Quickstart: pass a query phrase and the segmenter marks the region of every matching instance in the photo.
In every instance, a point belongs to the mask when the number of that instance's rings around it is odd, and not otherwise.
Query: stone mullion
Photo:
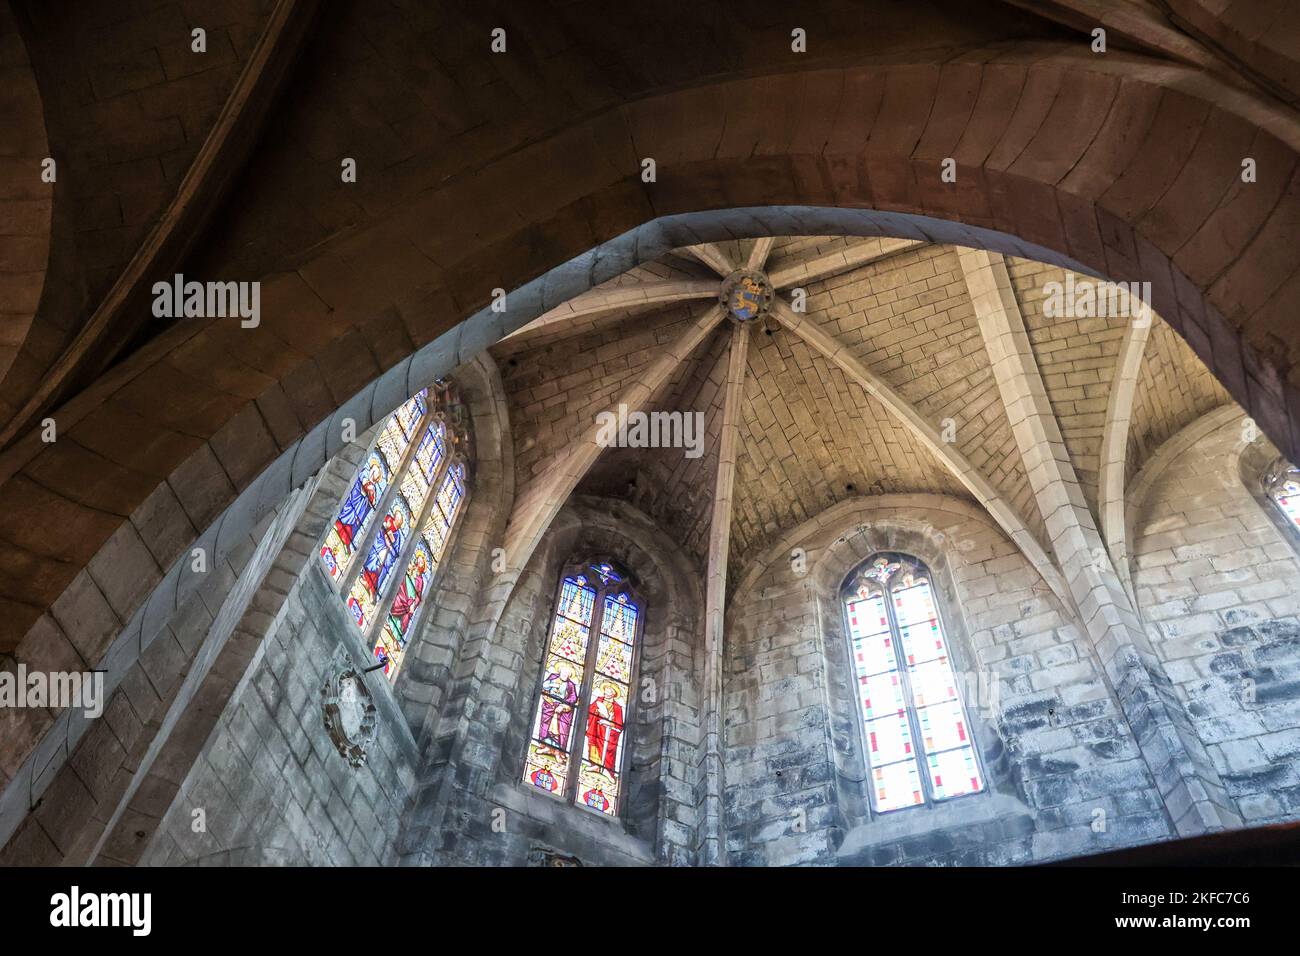
[[[699,855],[701,864],[718,865],[725,861],[725,841],[723,835],[723,809],[724,779],[721,735],[722,677],[727,571],[740,420],[749,338],[749,326],[738,323],[733,329],[725,388],[717,468],[710,524],[706,588],[703,747],[702,771],[704,779]]]
[[[1132,731],[1177,833],[1187,836],[1240,824],[1218,775],[1160,669],[1143,628],[1107,552],[1082,493],[1049,402],[1002,256],[980,250],[962,249],[959,258],[996,381],[1042,518],[1081,623]]]

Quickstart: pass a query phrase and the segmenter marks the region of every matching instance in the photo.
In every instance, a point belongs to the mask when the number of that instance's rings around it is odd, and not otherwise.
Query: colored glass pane
[[[340,508],[320,552],[322,562],[331,579],[337,582],[344,574],[356,549],[365,533],[376,508],[389,483],[389,469],[381,454],[372,451],[362,464],[351,488]]]
[[[392,579],[397,560],[407,540],[410,516],[404,503],[399,499],[393,501],[384,517],[381,526],[349,595],[347,605],[358,628],[366,628],[372,619],[376,605],[385,592]]]
[[[376,659],[385,663],[384,673],[390,680],[395,680],[414,621],[427,595],[433,572],[433,564],[427,546],[421,540],[416,546],[408,563],[405,576],[389,610],[384,628],[378,636],[374,650]]]
[[[609,816],[615,816],[619,792],[619,774],[596,765],[584,761],[580,772],[577,804],[587,809]]]
[[[878,809],[882,812],[921,804],[925,801],[919,773],[914,761],[907,761],[880,767],[873,767],[871,774]]]
[[[557,609],[557,613],[570,620],[585,626],[590,626],[596,591],[585,583],[585,577],[567,577],[563,583]]]
[[[455,520],[464,492],[464,468],[459,465],[452,465],[444,478],[425,524],[422,534],[436,565],[441,558],[451,527]]]
[[[563,761],[563,773],[549,766],[542,788],[592,812],[613,817],[617,812],[621,788],[621,775],[627,741],[625,723],[634,663],[634,645],[639,625],[640,609],[627,595],[613,589],[621,587],[622,575],[611,566],[598,564],[562,579],[548,640],[523,777],[526,784],[538,786],[536,779],[541,760]],[[563,778],[554,790],[548,785]]]
[[[607,595],[604,602],[601,632],[625,644],[631,644],[635,632],[638,613],[636,608],[623,593],[616,596]]]
[[[972,747],[963,747],[957,749],[930,755],[927,760],[933,787],[937,798],[942,799],[978,792],[983,789],[982,780]]]
[[[862,583],[845,602],[850,648],[858,680],[865,744],[877,810],[883,812],[926,802],[926,789],[920,766],[925,765],[931,795],[938,800],[983,790],[969,728],[929,582],[923,571],[905,560],[882,556],[873,559],[862,572]],[[889,608],[879,589],[880,585],[889,589]]]
[[[622,754],[625,743],[624,723],[627,701],[627,688],[622,682],[601,678],[595,682],[592,701],[588,709],[582,764],[580,775],[578,805],[601,813],[613,815],[617,801],[619,772],[622,764]]]
[[[391,415],[381,430],[375,446],[363,461],[320,551],[321,560],[331,579],[337,583],[343,576],[390,481],[390,476],[399,465],[416,427],[427,409],[427,390],[422,390]]]
[[[553,619],[531,734],[530,753],[524,776],[525,782],[539,785],[535,779],[537,754],[552,751],[562,756],[566,769],[579,714],[579,700],[584,683],[591,613],[597,593],[580,578],[566,578],[562,585],[560,598]],[[552,775],[561,782],[559,788],[540,787],[549,792],[565,795],[566,773]]]
[[[525,782],[546,792],[560,795],[564,794],[567,788],[569,757],[568,753],[561,749],[534,741],[530,743],[524,776]]]
[[[1274,500],[1292,525],[1300,526],[1300,482],[1289,478],[1280,484],[1274,492]]]
[[[632,648],[628,645],[602,634],[599,643],[596,668],[598,674],[615,679],[625,684],[631,681]]]

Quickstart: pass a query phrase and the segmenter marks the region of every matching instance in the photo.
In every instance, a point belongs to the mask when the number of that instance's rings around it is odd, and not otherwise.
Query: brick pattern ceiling
[[[1043,544],[1046,536],[990,363],[954,248],[916,243],[892,251],[881,240],[837,237],[775,238],[766,266],[769,276],[841,253],[856,261],[882,256],[808,281],[806,319],[834,338],[938,430],[949,425],[955,448],[973,464]],[[958,479],[897,416],[793,332],[771,320],[754,327],[748,352],[731,529],[731,579],[781,535],[839,501],[868,494],[928,492],[975,500]],[[520,491],[537,482],[647,368],[658,353],[713,303],[703,299],[566,319],[543,320],[493,347],[508,396]],[[661,388],[646,410],[704,413],[704,454],[690,459],[679,449],[607,448],[579,485],[578,492],[627,499],[646,513],[705,566],[731,326],[726,322],[707,337]],[[1124,327],[1121,319],[1065,320],[1044,315],[1042,283],[1063,279],[1062,271],[1024,260],[1009,260],[1010,274],[1049,399],[1086,498],[1096,515],[1101,434]],[[1164,439],[1228,397],[1181,339],[1157,318],[1143,362],[1135,400],[1128,471],[1134,473]],[[602,290],[671,279],[699,280],[717,276],[689,251],[680,250],[610,281]],[[744,264],[754,242],[718,243],[717,248],[734,264]]]

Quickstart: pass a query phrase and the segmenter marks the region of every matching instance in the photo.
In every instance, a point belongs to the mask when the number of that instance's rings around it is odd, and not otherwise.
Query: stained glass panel
[[[565,751],[535,741],[530,743],[524,776],[524,781],[546,792],[561,795],[565,792],[567,785],[569,757]]]
[[[620,781],[617,773],[584,761],[580,772],[578,791],[578,805],[612,817],[616,812]]]
[[[568,577],[563,581],[557,612],[570,620],[586,626],[590,626],[596,590],[586,585],[585,578],[578,576]]]
[[[907,706],[905,692],[897,672],[879,674],[865,678],[860,682],[863,714],[867,721],[890,714],[904,714]]]
[[[956,680],[946,658],[941,658],[910,668],[909,674],[913,697],[917,708],[957,699]]]
[[[571,747],[579,710],[580,696],[585,676],[591,617],[596,593],[583,579],[570,577],[563,582],[549,637],[547,658],[543,663],[543,676],[531,733],[530,757],[524,773],[525,781],[557,795],[564,795],[567,779],[568,753]],[[545,783],[558,781],[559,787],[552,789],[537,782],[538,757],[549,752],[553,754],[552,762],[546,766]],[[561,756],[564,760],[558,769],[554,764]]]
[[[852,644],[855,661],[860,677],[897,669],[893,637],[887,633],[855,641]]]
[[[383,630],[378,636],[374,650],[376,659],[385,663],[384,673],[390,681],[395,680],[411,630],[411,626],[424,601],[433,574],[433,565],[427,546],[421,540],[416,545],[407,566],[405,577],[391,606]]]
[[[632,647],[603,634],[600,638],[596,665],[597,673],[606,677],[613,678],[625,684],[631,681],[631,669]]]
[[[427,392],[423,390],[403,405],[389,418],[381,431],[376,446],[387,461],[390,469],[396,469],[407,449],[420,419],[426,410]]]
[[[449,471],[438,492],[437,503],[448,525],[453,521],[463,493],[463,468],[454,465]]]
[[[928,754],[970,744],[964,717],[960,703],[955,700],[945,702],[917,709],[918,723],[923,745]]]
[[[914,758],[914,751],[910,726],[906,713],[893,712],[866,721],[865,726],[869,757],[876,766]]]
[[[618,790],[618,774],[622,764],[622,754],[625,741],[624,728],[624,716],[627,703],[627,686],[613,680],[597,679],[593,692],[593,700],[588,709],[583,760],[580,775],[578,804],[605,814],[614,814]]]
[[[578,763],[565,774],[548,765],[546,783],[562,778],[567,784],[550,791],[592,812],[610,816],[617,814],[621,787],[621,773],[627,741],[625,723],[634,664],[634,647],[641,609],[623,592],[623,574],[609,564],[595,564],[562,579],[550,630],[523,781],[537,787],[534,778],[547,751],[571,753]]]
[[[879,767],[872,767],[872,782],[875,792],[878,811],[883,812],[918,805],[925,801],[919,771],[914,761],[906,761]]]
[[[928,581],[923,580],[914,583],[909,587],[900,587],[893,591],[896,612],[900,627],[932,621],[936,616]]]
[[[427,409],[427,390],[422,390],[391,415],[381,430],[375,446],[363,462],[319,553],[330,579],[337,583],[343,576],[390,481],[390,476],[399,465],[416,427]]]
[[[845,600],[851,651],[858,679],[865,743],[879,812],[925,803],[927,794],[920,768],[923,759],[933,799],[942,799],[982,790],[978,765],[930,584],[923,570],[907,559],[882,556],[873,560],[862,573],[862,585]],[[871,582],[887,583],[893,615]],[[899,672],[901,647],[906,671]]]
[[[589,630],[582,625],[558,615],[553,627],[550,649],[552,653],[582,665],[586,660]]]
[[[400,407],[395,414],[404,435],[409,436],[413,434],[420,420],[427,410],[427,389],[422,389],[414,396]]]
[[[1288,519],[1294,525],[1300,526],[1300,484],[1294,479],[1289,478],[1283,481],[1274,493],[1274,499]]]
[[[634,637],[638,613],[637,609],[623,593],[616,596],[609,595],[605,596],[601,632],[625,644],[631,644]]]
[[[419,469],[427,481],[432,481],[435,473],[445,456],[445,426],[440,422],[433,422],[427,427],[416,452],[415,459]]]
[[[378,503],[389,483],[389,469],[382,456],[372,451],[362,465],[347,496],[342,504],[320,552],[322,561],[331,579],[336,582],[342,577],[366,529]]]
[[[627,686],[617,681],[609,679],[599,679],[594,682],[593,697],[589,710],[587,741],[588,748],[587,759],[615,770],[617,763],[618,749],[621,745],[621,734],[627,700]],[[614,732],[613,736],[604,733],[600,727],[606,727]]]
[[[849,614],[850,636],[856,638],[888,632],[889,628],[883,597],[879,594],[874,594],[849,602],[848,607]]]
[[[555,746],[567,751],[570,747],[582,676],[581,668],[563,659],[552,657],[546,662],[546,674],[544,678],[538,716],[532,735],[538,741]]]
[[[393,575],[397,560],[406,542],[410,517],[405,505],[399,498],[393,501],[384,517],[382,524],[349,595],[347,605],[358,628],[364,629],[373,618],[375,607],[380,597],[384,594]]]
[[[435,564],[440,561],[450,529],[455,520],[459,506],[464,494],[464,468],[459,465],[453,465],[447,472],[435,498],[435,505],[431,509],[422,533],[425,541],[429,548]]]
[[[399,487],[400,493],[407,503],[411,512],[417,514],[421,511],[430,487],[429,483],[419,469],[413,467],[408,470]]]
[[[933,787],[937,798],[942,799],[978,792],[983,789],[982,780],[972,747],[963,747],[928,756],[927,762]]]

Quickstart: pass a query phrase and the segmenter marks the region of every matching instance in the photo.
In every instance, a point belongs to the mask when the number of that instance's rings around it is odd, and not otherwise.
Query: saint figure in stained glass
[[[601,696],[592,702],[589,712],[587,738],[591,762],[611,771],[615,769],[619,741],[623,725],[623,710],[618,698],[619,688],[615,683],[608,682],[601,684]]]
[[[574,670],[571,663],[560,661],[546,677],[543,684],[544,697],[541,708],[541,724],[539,735],[544,741],[567,750],[574,714],[574,707],[578,699],[578,687],[574,680]]]
[[[361,573],[361,577],[373,598],[383,592],[397,556],[405,543],[405,516],[402,510],[394,509],[391,513],[385,516],[380,533]]]
[[[418,547],[408,568],[405,582],[395,598],[390,611],[390,621],[397,634],[403,637],[407,634],[411,621],[423,600],[425,587],[429,577],[429,567],[427,553],[422,547]]]
[[[630,594],[627,576],[608,562],[588,563],[562,578],[546,646],[523,778],[527,784],[609,817],[616,814],[621,790],[626,712],[632,683],[642,610]]]
[[[345,596],[345,604],[359,630],[370,633],[373,652],[391,681],[396,678],[406,646],[423,606],[428,603],[435,574],[466,491],[466,467],[460,453],[467,436],[451,425],[445,409],[453,403],[454,385],[439,382],[437,407],[431,409],[427,390],[421,390],[386,420],[360,469],[321,548],[321,563]],[[365,555],[359,567],[347,568],[358,550]],[[430,502],[433,487],[441,487],[438,505]],[[400,583],[393,595],[393,581]]]

